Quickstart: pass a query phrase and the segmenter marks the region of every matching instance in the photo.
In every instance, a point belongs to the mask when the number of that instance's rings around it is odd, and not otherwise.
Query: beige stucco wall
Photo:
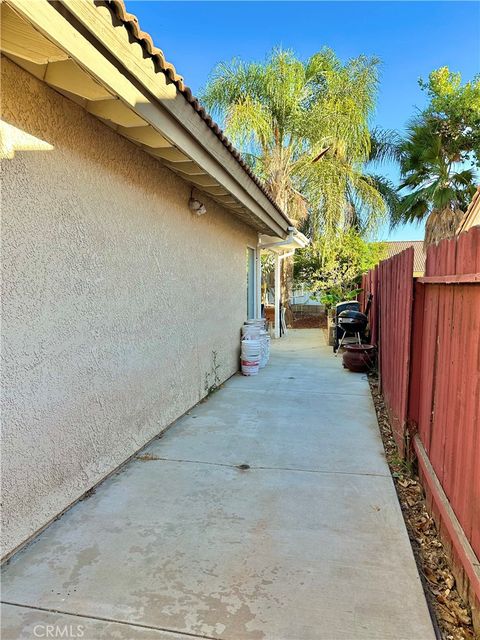
[[[7,60],[2,61],[2,119],[53,146],[53,151],[18,151],[14,158],[2,161],[3,317],[2,333],[3,415],[2,458],[3,486],[3,555],[16,547],[204,396],[207,374],[212,385],[213,352],[217,354],[219,378],[223,381],[237,370],[239,330],[246,316],[246,245],[256,243],[256,234],[215,203],[205,199],[209,212],[201,218],[192,215],[187,206],[191,188],[157,162],[70,101],[50,89]]]

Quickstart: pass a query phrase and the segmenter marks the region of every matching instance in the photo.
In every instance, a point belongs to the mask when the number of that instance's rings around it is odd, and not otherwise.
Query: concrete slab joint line
[[[271,363],[256,378],[232,377],[217,394],[190,410],[160,439],[154,441],[120,473],[106,480],[89,499],[81,502],[56,521],[4,568],[2,586],[3,595],[2,640],[34,638],[34,625],[82,625],[84,639],[175,640],[194,638],[225,640],[431,640],[435,637],[403,519],[384,455],[366,378],[346,371],[324,343],[321,330],[297,330],[274,345]]]
[[[217,462],[210,462],[199,460],[182,459],[153,456],[148,458],[148,461],[173,462],[177,462],[191,464],[203,464],[234,468],[241,470],[264,471],[288,471],[306,473],[334,473],[352,475],[350,474],[373,476],[390,477],[390,474],[370,473],[365,473],[342,471],[338,471],[315,469],[289,467],[267,466],[255,466],[239,464],[229,464]]]

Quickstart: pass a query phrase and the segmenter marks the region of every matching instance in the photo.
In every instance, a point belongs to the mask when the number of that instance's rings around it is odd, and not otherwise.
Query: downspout
[[[256,263],[255,274],[255,318],[260,319],[262,314],[261,303],[262,293],[261,289],[262,285],[262,269],[261,252],[261,248],[258,244],[255,256]]]

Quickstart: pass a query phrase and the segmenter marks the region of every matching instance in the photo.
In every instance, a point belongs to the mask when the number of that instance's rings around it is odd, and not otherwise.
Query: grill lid
[[[344,321],[349,322],[355,321],[361,323],[367,323],[368,319],[366,315],[358,311],[350,310],[345,310],[340,313],[338,317],[339,321],[340,322]]]

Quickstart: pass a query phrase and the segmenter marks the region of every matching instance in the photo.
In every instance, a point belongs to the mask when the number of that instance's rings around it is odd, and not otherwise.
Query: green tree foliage
[[[475,167],[479,165],[480,119],[480,78],[476,78],[462,86],[460,74],[451,73],[446,66],[431,73],[428,82],[419,81],[431,99],[428,107],[408,124],[406,137],[398,146],[401,175],[399,190],[402,197],[393,219],[393,223],[422,220],[427,218],[425,240],[427,245],[453,235],[475,191],[476,172]]]
[[[462,85],[461,73],[452,73],[448,67],[443,67],[430,73],[427,83],[420,79],[419,84],[426,92],[430,99],[430,103],[425,113],[432,121],[432,127],[435,128],[451,151],[457,153],[458,161],[471,160],[472,164],[479,166],[480,160],[480,75],[476,76],[473,80]]]
[[[354,230],[349,230],[329,238],[321,237],[307,247],[297,252],[294,268],[294,277],[296,282],[306,285],[310,291],[318,292],[320,301],[328,307],[333,305],[340,301],[354,298],[358,293],[362,275],[385,257],[386,249],[385,244],[369,242]]]
[[[369,229],[385,215],[395,197],[390,193],[386,196],[386,182],[380,189],[378,177],[367,175],[363,167],[371,157],[372,146],[369,125],[376,101],[379,60],[361,55],[343,64],[331,49],[323,49],[305,61],[300,60],[290,51],[275,49],[263,63],[247,63],[240,60],[219,64],[212,73],[203,95],[202,100],[215,116],[223,120],[226,133],[243,152],[251,166],[267,185],[278,203],[295,222],[304,221],[304,229],[313,236],[336,234],[337,230],[353,227],[359,230]]]

